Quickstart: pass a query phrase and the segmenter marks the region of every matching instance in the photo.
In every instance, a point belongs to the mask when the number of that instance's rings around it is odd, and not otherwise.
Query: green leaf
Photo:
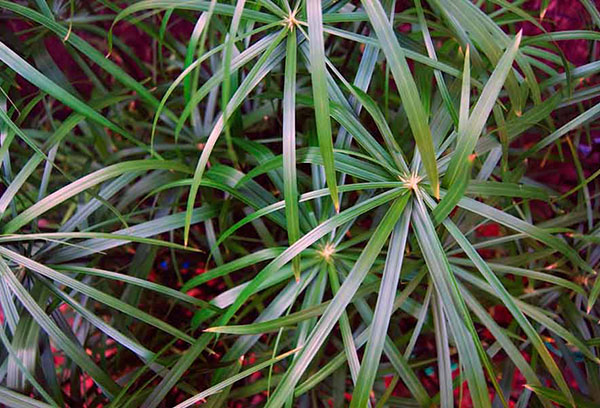
[[[179,291],[160,284],[116,272],[108,271],[100,269],[73,265],[51,265],[50,267],[58,271],[62,271],[74,273],[80,273],[92,276],[96,276],[107,279],[114,280],[134,285],[147,290],[153,291],[195,306],[209,308],[217,312],[222,311],[219,308],[203,300],[188,295],[181,292],[186,292],[185,290]]]
[[[339,213],[340,207],[334,162],[332,133],[329,106],[329,100],[326,75],[326,68],[321,3],[319,0],[306,0],[310,54],[312,87],[317,133],[319,145],[324,165],[326,181],[328,186],[335,210]]]
[[[452,408],[454,405],[452,373],[452,367],[449,346],[449,335],[446,320],[439,293],[434,297],[432,308],[434,328],[435,328],[435,336],[437,356],[438,363],[437,363],[440,380],[440,396],[441,408]]]
[[[327,307],[328,302],[324,302],[319,305],[306,308],[298,312],[279,318],[252,324],[244,325],[214,326],[204,330],[206,332],[243,335],[259,334],[277,331],[286,326],[290,326],[321,315]]]
[[[556,196],[557,194],[550,190],[542,187],[532,186],[521,184],[506,182],[471,180],[466,188],[466,195],[476,195],[482,197],[496,196],[529,199],[535,199],[545,201],[549,201],[552,196]]]
[[[593,120],[600,114],[600,103],[598,103],[561,127],[535,144],[521,155],[520,160],[530,156],[548,146],[563,136]]]
[[[431,278],[438,294],[447,319],[449,328],[455,340],[461,362],[466,376],[469,389],[475,405],[481,407],[491,407],[486,383],[476,343],[480,339],[474,339],[467,327],[466,318],[460,311],[462,299],[456,287],[451,284],[452,279],[449,265],[432,223],[421,200],[417,200],[413,214],[413,226],[417,239],[430,273]]]
[[[443,78],[442,72],[437,69],[434,72],[435,79],[446,108],[456,126],[460,122],[449,91]],[[437,57],[434,45],[429,31],[420,0],[416,0],[415,4],[419,22],[429,57],[433,60],[437,62]],[[466,76],[470,82],[470,72],[467,70],[463,70],[463,82]],[[468,45],[465,55],[465,63],[466,65],[469,58],[469,48]]]
[[[34,204],[7,223],[1,231],[5,234],[11,234],[37,217],[74,196],[92,187],[112,178],[128,172],[152,170],[159,169],[181,171],[179,172],[190,173],[189,168],[179,162],[173,161],[151,160],[141,160],[120,163],[105,167],[77,180],[49,195],[42,200]]]
[[[287,37],[286,62],[285,67],[284,88],[284,92],[282,104],[283,116],[283,133],[282,137],[283,149],[283,166],[284,194],[286,217],[286,223],[288,234],[288,241],[290,245],[297,241],[300,235],[296,165],[296,105],[295,101],[296,87],[296,77],[297,43],[295,32],[291,31]],[[300,272],[300,257],[296,257],[292,262],[295,276],[299,280]]]
[[[393,29],[388,20],[382,7],[379,2],[363,0],[362,3],[367,13],[372,26],[376,33],[399,91],[415,141],[435,196],[439,198],[439,190],[438,169],[435,159],[435,152],[427,116],[424,110],[416,85],[409,68],[403,51],[399,44]]]
[[[120,388],[110,377],[107,373],[97,366],[80,345],[74,343],[56,324],[36,302],[22,285],[2,257],[0,259],[0,274],[10,289],[39,326],[52,338],[58,348],[64,351],[66,355],[89,374],[102,390],[109,397],[118,393]],[[0,249],[5,253],[4,247]]]
[[[364,213],[397,198],[406,192],[402,189],[394,189],[365,201],[337,214],[307,233],[259,272],[237,295],[229,308],[218,320],[217,325],[225,325],[265,280],[279,270],[296,256],[315,242],[336,228]],[[177,362],[168,374],[148,397],[143,405],[144,408],[155,408],[214,337],[213,333],[206,333],[201,336],[195,342]]]
[[[0,403],[4,404],[9,407],[20,408],[52,408],[53,406],[13,391],[7,388],[0,386]]]
[[[507,227],[523,233],[532,238],[542,242],[566,256],[570,260],[584,270],[590,273],[595,273],[592,269],[578,254],[575,250],[568,245],[561,239],[554,236],[543,229],[490,206],[467,197],[463,197],[458,204],[462,208],[503,225]]]
[[[230,115],[234,113],[232,108],[231,112],[228,107],[230,97],[232,77],[236,73],[230,69],[233,50],[235,43],[235,38],[240,24],[241,16],[243,12],[245,4],[245,0],[237,0],[235,10],[231,22],[229,31],[225,39],[223,61],[224,76],[221,88],[221,104],[226,142],[229,156],[233,163],[238,167],[237,157],[233,148],[229,123]]]
[[[576,397],[575,402],[571,402],[560,393],[556,391],[546,387],[528,384],[524,386],[533,391],[533,392],[550,400],[561,406],[570,407],[574,406],[584,408],[596,408],[600,407],[600,404],[593,402],[581,397]]]
[[[542,385],[540,380],[535,372],[523,356],[521,351],[514,345],[512,341],[505,332],[494,320],[479,302],[473,296],[466,288],[461,287],[461,290],[469,307],[478,318],[493,335],[515,365],[530,384]],[[548,401],[542,397],[541,400],[545,407],[551,407]]]
[[[582,354],[596,364],[600,363],[600,359],[594,355],[585,342],[575,335],[575,333],[564,327],[556,321],[556,315],[548,313],[546,310],[533,306],[519,299],[514,298],[514,301],[518,308],[522,310],[524,314],[528,315],[532,319],[549,330],[555,333],[579,349]],[[455,274],[466,281],[485,291],[493,296],[497,297],[496,293],[492,287],[482,280],[469,274],[457,267],[452,267]]]
[[[209,396],[219,392],[230,385],[255,373],[298,352],[300,349],[293,349],[276,357],[255,365],[246,370],[231,377],[215,385],[177,405],[173,408],[183,408],[188,407],[202,401]]]
[[[590,15],[593,21],[597,28],[600,28],[600,13],[598,10],[597,6],[590,0],[580,0],[580,1],[586,9]]]
[[[457,138],[457,144],[444,179],[444,184],[450,186],[457,182],[460,169],[468,163],[469,157],[473,152],[481,133],[496,102],[501,89],[511,69],[514,60],[516,56],[521,39],[522,34],[520,31],[516,36],[513,42],[506,50],[486,84],[467,122],[461,121],[465,124],[459,127],[459,132]],[[464,119],[464,110],[462,100],[461,103],[461,115]]]
[[[362,283],[374,261],[387,240],[389,235],[403,212],[408,200],[408,195],[393,202],[390,208],[379,224],[365,248],[338,292],[311,333],[303,348],[285,374],[267,403],[266,408],[276,408],[281,407],[293,392],[295,386],[302,376],[329,333]]]
[[[145,150],[149,150],[146,145],[136,139],[127,131],[121,127],[115,124],[64,89],[48,78],[9,48],[4,43],[0,42],[0,61],[4,62],[7,66],[34,85],[60,101],[77,112],[83,115],[87,118],[121,135],[129,140],[133,143]]]
[[[462,82],[459,112],[458,127],[458,134],[463,135],[469,124],[470,108],[471,87],[470,82],[471,78],[470,63],[470,48],[468,44],[464,56],[464,64],[462,76]]]
[[[361,365],[355,389],[352,396],[351,407],[362,407],[367,405],[373,384],[375,380],[393,309],[394,301],[403,261],[411,214],[410,204],[405,209],[401,219],[396,225],[391,236],[386,260],[374,314],[371,326],[369,339],[367,343],[365,352],[361,361]]]
[[[24,376],[28,382],[32,384],[37,392],[53,407],[58,408],[59,406],[45,390],[42,385],[38,382],[29,370],[24,364],[17,352],[11,344],[9,340],[3,327],[0,327],[0,339],[4,347],[7,351],[10,357],[17,365],[19,369]],[[1,396],[0,399],[1,402]]]
[[[115,231],[116,236],[130,236],[143,238],[144,237],[154,236],[181,228],[185,222],[185,213],[182,212],[162,217],[138,224],[134,226]],[[91,254],[124,245],[131,241],[124,239],[105,239],[107,238],[97,239],[93,238],[82,242],[76,247],[72,247],[64,248],[54,251],[48,260],[55,263],[69,261],[87,256]],[[219,209],[214,205],[205,205],[195,209],[192,215],[192,224],[202,222],[217,215]]]
[[[193,338],[172,326],[164,322],[160,319],[154,317],[118,299],[106,294],[101,291],[58,272],[48,267],[0,246],[0,255],[1,255],[41,275],[55,281],[59,282],[119,311],[127,314],[137,319],[162,330],[190,343],[194,342]]]
[[[243,100],[258,84],[273,67],[278,60],[279,54],[275,50],[286,34],[285,30],[281,30],[273,42],[268,47],[248,74],[228,103],[227,110],[232,111],[243,102]],[[188,196],[186,211],[186,221],[184,227],[184,245],[188,245],[190,225],[192,214],[195,204],[196,198],[202,177],[212,151],[224,127],[224,116],[220,115],[209,136],[203,148],[202,152],[195,169],[193,179]]]
[[[574,404],[573,396],[571,394],[570,389],[563,376],[561,371],[546,347],[543,341],[531,323],[529,322],[515,303],[512,297],[502,283],[475,249],[454,223],[447,219],[443,223],[445,227],[448,231],[461,247],[469,258],[477,268],[497,294],[504,306],[508,309],[529,339],[564,395]]]
[[[155,9],[176,9],[185,10],[208,11],[211,6],[211,1],[195,0],[189,0],[185,1],[177,0],[145,0],[134,3],[120,12],[115,18],[113,22],[113,27],[121,20],[125,19],[131,15],[141,11],[145,11]],[[278,22],[278,16],[258,11],[245,8],[240,18],[265,23]],[[228,4],[217,3],[214,8],[215,14],[227,16],[233,16],[235,12],[235,6]]]
[[[145,244],[161,246],[176,249],[194,252],[200,252],[200,250],[183,246],[170,242],[157,239],[138,237],[130,235],[123,235],[116,233],[84,232],[61,232],[57,233],[46,233],[20,234],[0,235],[0,243],[9,242],[14,242],[40,240],[56,241],[68,245],[68,240],[73,239],[80,239],[84,238],[105,240],[112,239],[130,242],[136,242]]]
[[[458,176],[458,180],[451,184],[447,192],[439,203],[432,212],[432,217],[435,225],[437,225],[447,218],[454,209],[467,190],[470,180],[472,165],[473,167],[474,157],[470,156],[465,164],[461,168]]]
[[[41,14],[31,9],[10,1],[0,0],[0,7],[14,12],[26,18],[36,22],[42,25],[53,32],[62,39],[66,38],[66,42],[71,45],[89,58],[96,64],[114,77],[118,81],[127,87],[135,91],[142,98],[157,108],[159,102],[147,89],[128,74],[120,67],[102,54],[75,33],[69,32],[67,28],[47,16]],[[171,111],[167,111],[168,116],[174,117]]]

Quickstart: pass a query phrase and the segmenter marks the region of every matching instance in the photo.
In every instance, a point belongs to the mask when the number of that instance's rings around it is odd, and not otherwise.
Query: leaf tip
[[[289,355],[294,354],[302,350],[303,348],[303,346],[299,346],[281,355]]]
[[[69,27],[67,32],[63,39],[62,38],[63,43],[66,43],[68,41],[72,31],[72,24],[73,23],[69,24]]]
[[[515,39],[517,44],[520,43],[521,39],[522,39],[523,29],[520,29],[518,33],[516,34]]]

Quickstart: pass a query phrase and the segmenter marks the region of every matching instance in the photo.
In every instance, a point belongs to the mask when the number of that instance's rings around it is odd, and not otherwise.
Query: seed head
[[[283,25],[289,29],[291,31],[296,27],[300,25],[300,21],[296,19],[297,8],[294,9],[294,10],[289,13],[287,17],[285,17],[283,21]]]
[[[418,185],[422,179],[423,178],[419,176],[415,173],[411,173],[411,174],[404,177],[400,177],[400,179],[403,183],[405,188],[409,189],[410,190],[417,191],[418,187]]]
[[[335,248],[333,244],[329,243],[328,243],[319,250],[318,252],[326,261],[330,261],[331,257],[335,252]]]

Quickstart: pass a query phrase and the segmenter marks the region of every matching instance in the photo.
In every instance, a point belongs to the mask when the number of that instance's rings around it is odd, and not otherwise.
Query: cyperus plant
[[[0,253],[1,363],[0,403],[13,407],[144,407],[253,404],[274,408],[286,406],[419,407],[593,407],[600,406],[598,279],[598,161],[581,159],[580,152],[593,147],[600,89],[596,84],[600,14],[591,0],[565,1],[585,13],[585,27],[576,30],[548,29],[557,1],[543,1],[533,10],[521,1],[270,0],[0,1],[2,21],[0,43],[2,103],[0,107],[2,176]],[[572,164],[575,181],[569,185],[550,185],[535,174],[564,162]],[[564,53],[564,43],[584,42],[589,61],[575,66]]]

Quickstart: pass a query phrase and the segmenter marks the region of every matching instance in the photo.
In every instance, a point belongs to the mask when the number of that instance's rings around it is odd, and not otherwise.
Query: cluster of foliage
[[[595,278],[600,256],[597,135],[600,14],[592,0],[539,1],[527,9],[525,0],[235,0],[0,0],[0,153],[2,189],[0,193],[0,341],[0,403],[10,407],[186,407],[205,402],[206,406],[331,407],[600,407],[600,279]],[[552,10],[566,5],[578,12],[585,25],[574,30],[554,26]],[[557,172],[565,162],[574,173],[570,184],[548,183],[543,174]],[[568,54],[573,43],[585,53],[575,64]]]

